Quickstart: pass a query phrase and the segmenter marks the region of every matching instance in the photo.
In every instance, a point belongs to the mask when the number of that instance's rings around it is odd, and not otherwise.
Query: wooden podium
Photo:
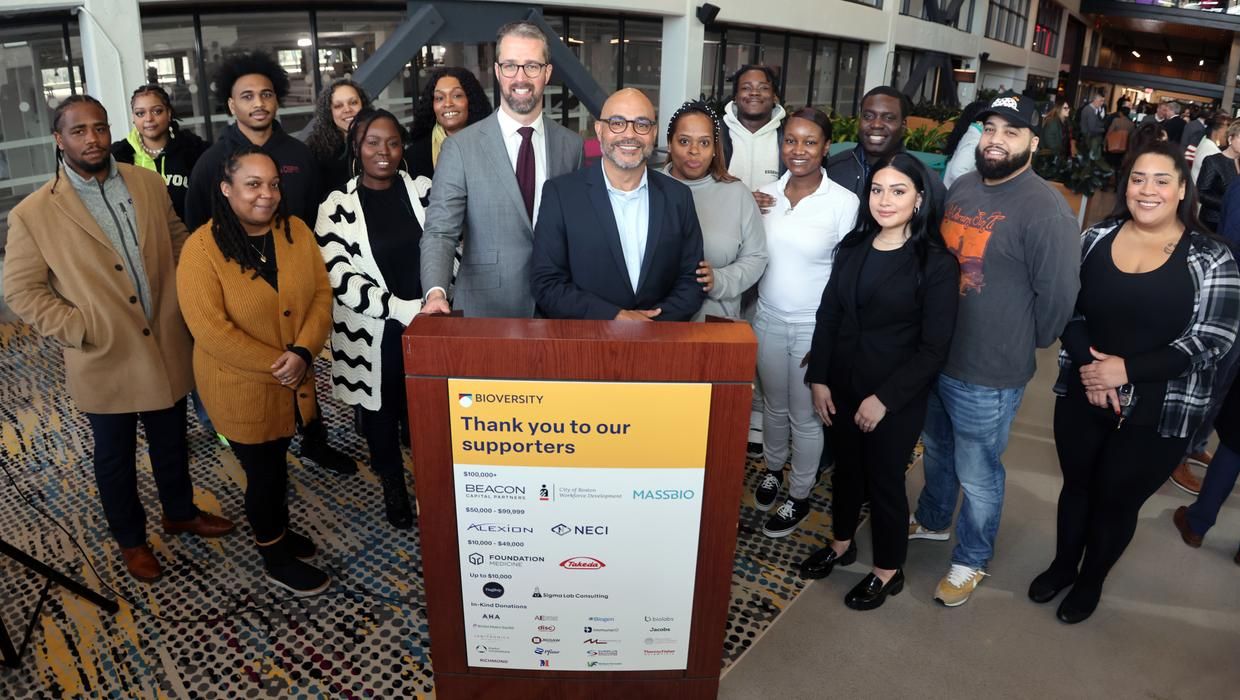
[[[658,323],[466,318],[443,316],[418,316],[405,332],[403,344],[422,555],[436,695],[445,700],[460,698],[705,699],[717,696],[742,486],[757,341],[747,323]],[[462,564],[458,541],[448,378],[570,382],[699,383],[711,385],[701,515],[686,669],[674,671],[527,670],[469,666],[462,592]]]

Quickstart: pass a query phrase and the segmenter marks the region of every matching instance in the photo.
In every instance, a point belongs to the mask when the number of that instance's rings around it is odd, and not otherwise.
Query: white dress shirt
[[[530,125],[534,130],[531,137],[535,161],[535,186],[532,225],[536,223],[541,200],[541,192],[547,177],[547,157],[544,119],[545,115],[541,115]],[[497,110],[497,120],[504,140],[515,178],[517,160],[522,139],[518,130],[523,126],[504,111],[502,107]]]
[[[643,163],[642,177],[639,186],[631,191],[624,191],[614,187],[607,175],[606,167],[603,167],[603,174],[619,236],[626,267],[632,288],[636,292],[639,284],[641,267],[647,242],[649,222],[649,191],[647,171]]]

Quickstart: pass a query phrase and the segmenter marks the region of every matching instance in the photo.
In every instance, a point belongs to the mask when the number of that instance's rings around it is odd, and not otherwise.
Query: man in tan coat
[[[94,471],[105,515],[131,575],[145,582],[158,579],[162,570],[146,542],[145,513],[138,494],[135,456],[137,420],[144,425],[163,513],[162,526],[167,533],[188,532],[207,537],[223,536],[235,529],[232,521],[196,509],[188,467],[186,397],[193,386],[191,359],[192,341],[180,313],[176,293],[175,264],[188,232],[174,211],[162,178],[154,172],[115,163],[109,151],[111,141],[106,112],[99,102],[87,96],[72,96],[59,105],[52,116],[59,168],[55,179],[24,199],[11,211],[4,272],[4,299],[11,309],[43,335],[54,337],[64,345],[67,390],[90,421],[94,440]]]

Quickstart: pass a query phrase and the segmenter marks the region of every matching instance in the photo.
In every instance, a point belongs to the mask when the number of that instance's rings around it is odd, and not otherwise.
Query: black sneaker
[[[358,470],[356,461],[327,444],[326,434],[316,434],[307,429],[302,440],[299,457],[304,461],[326,469],[338,475],[344,476],[356,474]]]
[[[313,558],[317,553],[317,547],[313,541],[306,536],[287,528],[285,538],[290,554],[297,559],[306,560]]]
[[[389,523],[398,529],[410,529],[413,524],[413,515],[402,470],[394,473],[381,475],[380,479],[382,483],[386,516]]]
[[[767,470],[760,480],[754,492],[755,507],[760,511],[768,511],[773,505],[776,500],[783,483],[783,470],[777,471]]]
[[[763,534],[772,538],[778,538],[786,536],[793,532],[810,511],[809,499],[796,499],[788,498],[767,521],[763,528]]]
[[[321,570],[294,557],[292,545],[286,532],[286,536],[270,545],[259,545],[258,549],[263,560],[267,579],[297,596],[307,596],[321,593],[329,588],[331,581],[330,576]]]
[[[271,582],[283,588],[297,596],[310,596],[324,592],[330,587],[331,579],[327,573],[297,558],[285,563],[265,566],[266,578]]]

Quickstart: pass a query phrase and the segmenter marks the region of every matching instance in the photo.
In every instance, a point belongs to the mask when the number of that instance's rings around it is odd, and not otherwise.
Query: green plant
[[[851,142],[856,142],[858,138],[859,118],[855,117],[837,117],[832,120],[832,142],[836,143]]]
[[[913,107],[909,115],[910,116],[932,119],[940,123],[954,120],[960,116],[960,109],[956,107],[934,103],[921,102]]]
[[[1111,180],[1114,175],[1114,170],[1105,160],[1102,154],[1085,149],[1070,158],[1060,155],[1050,158],[1044,156],[1035,158],[1034,167],[1036,172],[1046,179],[1059,182],[1076,194],[1091,196]]]
[[[999,91],[996,89],[991,89],[981,88],[976,91],[976,100],[989,102],[999,95]]]
[[[906,131],[904,145],[907,150],[931,153],[942,153],[947,134],[940,125],[935,127],[929,126],[922,126]]]

